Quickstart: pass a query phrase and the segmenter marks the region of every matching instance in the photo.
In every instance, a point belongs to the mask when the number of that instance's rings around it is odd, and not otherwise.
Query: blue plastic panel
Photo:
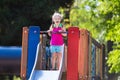
[[[27,80],[28,80],[29,77],[31,73],[35,60],[36,51],[38,43],[39,43],[40,37],[39,38],[40,32],[40,27],[38,26],[30,26],[28,36],[28,56],[27,69]]]

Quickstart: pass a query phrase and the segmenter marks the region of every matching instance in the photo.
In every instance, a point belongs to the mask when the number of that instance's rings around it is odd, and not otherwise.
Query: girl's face
[[[61,21],[61,17],[56,15],[55,17],[54,15],[53,21],[55,24],[59,24]]]

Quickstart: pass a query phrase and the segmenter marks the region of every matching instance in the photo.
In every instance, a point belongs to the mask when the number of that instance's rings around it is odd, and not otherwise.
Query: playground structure
[[[97,78],[102,80],[103,78],[103,64],[102,66],[103,60],[103,46],[101,45],[97,42],[91,37],[89,32],[88,31],[83,29],[84,30],[79,30],[79,28],[77,27],[70,27],[68,30],[68,38],[67,43],[68,41],[67,48],[67,53],[64,54],[64,55],[68,54],[67,55],[65,58],[67,57],[67,63],[65,65],[67,64],[65,71],[67,72],[67,80],[80,80],[78,79],[84,80],[88,80],[97,79]],[[25,46],[26,49],[28,47],[28,52],[27,50],[24,49],[24,46],[22,47],[23,49],[23,53],[24,51],[26,52],[22,54],[22,58],[25,54],[27,56],[21,59],[22,60],[23,60],[21,64],[23,64],[25,63],[24,67],[21,65],[21,77],[29,79],[30,75],[31,75],[32,69],[34,67],[31,67],[32,66],[34,65],[35,57],[32,59],[33,57],[36,52],[33,53],[33,49],[34,50],[36,51],[37,45],[39,43],[40,39],[39,34],[40,34],[40,30],[37,26],[36,28],[34,27],[35,30],[32,30],[32,32],[30,32],[31,30],[31,28],[28,30],[26,26],[23,31],[23,45],[26,45],[27,45],[27,42],[24,42],[24,40],[28,40],[28,46],[26,46]],[[44,65],[45,60],[42,59],[42,56],[40,62],[41,69],[37,69],[37,71],[39,71],[43,70],[42,67],[43,63]],[[45,76],[43,80],[47,79],[50,75],[52,75],[52,71],[48,70],[45,71],[49,71],[49,76],[47,75]],[[38,76],[42,76],[41,75],[37,75],[38,77],[38,80],[40,80],[42,79]],[[32,47],[30,50],[32,49],[32,51],[29,51],[29,48],[29,47],[33,46]],[[28,39],[24,39],[25,36],[28,36]],[[32,38],[32,40],[31,42],[29,38]],[[37,41],[36,42],[36,37],[39,40]],[[30,70],[29,68],[29,64],[31,64],[33,65],[30,65]],[[29,55],[32,56],[30,59],[29,56]],[[31,60],[33,60],[33,63],[30,62],[32,62]],[[35,49],[35,45],[36,43],[36,47]],[[32,53],[30,54],[29,52],[30,52]],[[45,73],[46,75],[47,73],[47,72]],[[54,80],[54,78],[51,79]],[[28,32],[26,31],[30,31]],[[35,39],[34,37],[35,35]],[[28,53],[27,55],[27,51]],[[30,37],[31,36],[33,37]],[[73,65],[75,66],[72,66]]]
[[[23,27],[22,46],[22,53],[20,57],[19,55],[19,59],[21,56],[21,68],[20,75],[22,79],[22,80],[44,80],[51,75],[51,78],[49,79],[56,80],[62,80],[61,77],[63,72],[67,73],[66,78],[66,80],[103,80],[104,76],[104,68],[103,70],[104,64],[104,46],[100,44],[95,40],[93,39],[88,31],[84,29],[80,29],[77,27],[70,27],[68,30],[67,34],[68,34],[67,39],[67,43],[64,54],[64,47],[63,50],[63,59],[62,57],[63,63],[61,60],[61,69],[60,69],[57,71],[52,71],[46,68],[46,63],[49,64],[45,58],[46,52],[46,38],[45,34],[41,34],[42,38],[41,40],[40,37],[40,31],[41,31],[39,26],[30,26],[29,28],[27,27]],[[42,75],[40,74],[43,73]],[[56,79],[54,78],[57,77]],[[67,54],[66,52],[67,50]],[[12,56],[14,56],[15,54]],[[18,58],[17,56],[16,58]],[[53,78],[52,76],[53,74]],[[31,79],[30,78],[31,76]]]

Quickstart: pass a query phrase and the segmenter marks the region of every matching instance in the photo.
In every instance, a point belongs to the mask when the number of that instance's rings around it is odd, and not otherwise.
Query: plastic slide
[[[40,43],[39,43],[37,47],[36,56],[34,65],[32,71],[28,80],[61,80],[62,70],[63,63],[64,57],[63,58],[64,50],[64,44],[62,47],[62,57],[60,65],[60,69],[58,70],[35,70],[36,65],[38,56],[39,49]]]

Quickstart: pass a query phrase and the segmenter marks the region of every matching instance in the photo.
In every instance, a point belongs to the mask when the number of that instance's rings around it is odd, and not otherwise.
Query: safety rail
[[[80,29],[77,27],[71,27],[67,30],[69,31],[61,32],[54,32],[57,33],[67,33],[67,46],[65,56],[65,60],[67,60],[68,61],[64,61],[65,68],[67,68],[67,75],[66,74],[67,80],[96,80],[98,79],[103,80],[103,56],[104,48],[102,44],[98,43],[95,39],[91,37],[91,35],[89,31],[85,29]],[[29,52],[25,46],[28,45],[28,49],[31,44],[30,51],[33,51],[31,49],[31,47],[34,51],[36,50],[36,46],[39,41],[41,41],[40,51],[40,55],[38,55],[38,59],[39,59],[37,63],[36,68],[45,70],[46,69],[46,65],[51,64],[46,62],[49,62],[45,59],[46,51],[46,34],[48,34],[48,31],[40,31],[39,28],[34,27],[31,33],[30,33],[28,29],[28,27],[26,31],[25,32],[23,28],[23,44],[22,42],[23,47],[21,48],[24,48],[22,52],[22,57],[23,57],[21,61],[21,76],[23,79],[28,78],[30,73],[31,73],[31,70],[30,66],[32,66],[34,66],[27,63],[29,62],[27,61],[32,60],[31,59],[30,58],[33,58],[33,59],[32,59],[34,61],[34,58],[33,57],[28,58],[28,57],[25,56],[30,56],[30,54],[33,54],[31,55],[35,56],[35,52],[34,53],[34,54],[30,52],[30,53],[27,53],[27,51]],[[25,41],[25,39],[28,39],[28,42]],[[28,38],[24,37],[27,36]],[[29,41],[30,38],[30,43]],[[26,60],[25,62],[23,61]],[[25,63],[24,65],[22,64]],[[70,65],[73,64],[72,66]],[[49,69],[48,67],[47,69]],[[34,37],[36,38],[33,38]],[[33,64],[33,62],[32,63]]]

